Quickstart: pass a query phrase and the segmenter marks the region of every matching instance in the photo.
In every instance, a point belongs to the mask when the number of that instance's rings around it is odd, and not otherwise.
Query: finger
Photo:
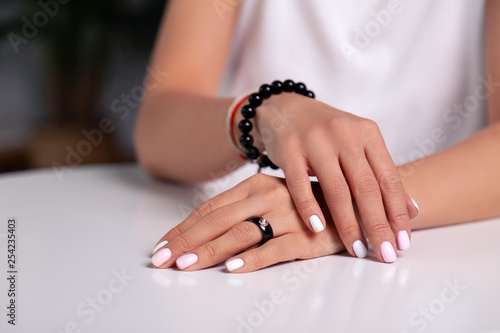
[[[311,154],[311,162],[323,167],[314,170],[316,174],[331,215],[337,229],[340,237],[346,248],[351,255],[361,258],[367,256],[367,248],[364,235],[355,214],[350,191],[339,164],[336,156],[327,150],[318,150],[318,154]]]
[[[243,182],[228,190],[204,202],[200,205],[182,222],[165,234],[158,242],[153,250],[153,254],[160,250],[162,248],[171,240],[184,232],[199,221],[208,214],[219,208],[234,202],[242,200],[248,196],[248,181],[243,181]]]
[[[415,201],[407,194],[406,195],[406,204],[408,211],[410,219],[413,219],[418,216],[419,212],[419,207]]]
[[[238,223],[245,220],[250,217],[264,214],[266,207],[266,202],[255,196],[228,205],[217,209],[208,214],[195,224],[169,241],[167,245],[161,250],[157,252],[159,258],[155,259],[156,253],[151,260],[156,268],[167,268],[172,266],[177,258],[185,253],[189,252],[205,243],[211,241],[226,232]],[[165,254],[166,250],[170,253]]]
[[[373,131],[377,132],[372,139],[367,143],[366,156],[376,178],[380,188],[387,218],[393,231],[396,236],[398,249],[402,251],[410,249],[410,238],[411,230],[410,219],[406,203],[406,194],[398,172],[391,157],[388,152],[382,137],[377,128]]]
[[[212,241],[204,244],[187,254],[180,257],[175,261],[179,269],[196,270],[211,266],[225,260],[230,257],[259,243],[263,240],[263,233],[259,226],[252,222],[246,221],[238,223],[228,231]],[[301,222],[300,226],[289,223],[289,218],[281,215],[277,216],[273,211],[265,214],[266,218],[271,225],[274,237],[280,237],[285,234],[295,231],[310,233],[308,229],[304,227]],[[300,221],[298,215],[293,214],[296,221]]]
[[[241,222],[236,225],[227,232],[216,239],[207,243],[180,257],[176,260],[176,264],[179,269],[192,271],[212,266],[259,243],[263,237],[262,232],[253,222]]]
[[[395,251],[396,247],[394,235],[386,216],[381,193],[377,180],[365,157],[364,152],[360,151],[343,152],[340,158],[342,168],[356,203],[359,214],[367,236],[371,243],[375,253],[378,259],[383,262],[391,262],[395,261],[397,256]]]
[[[227,260],[225,264],[226,270],[233,273],[242,273],[249,272],[264,268],[277,263],[285,261],[293,260],[299,257],[302,250],[301,249],[307,247],[307,239],[298,233],[290,233],[270,240],[263,245],[259,247],[249,250]]]
[[[286,183],[297,210],[303,221],[310,230],[316,232],[320,232],[324,230],[325,224],[325,218],[316,199],[313,194],[309,177],[302,158],[292,158],[283,164],[282,168],[285,175]]]

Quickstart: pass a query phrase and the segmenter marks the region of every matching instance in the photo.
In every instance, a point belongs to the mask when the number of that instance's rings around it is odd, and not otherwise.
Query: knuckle
[[[182,233],[179,226],[176,226],[169,231],[166,236],[167,238],[172,239],[176,237]]]
[[[308,188],[306,187],[311,185],[308,178],[301,175],[296,175],[298,176],[291,176],[286,178],[286,182],[289,190],[293,193],[299,193],[297,194],[303,193]]]
[[[359,226],[356,224],[350,224],[343,226],[339,229],[339,233],[345,237],[349,237],[355,235],[359,232]]]
[[[392,216],[391,214],[390,219],[393,224],[400,225],[408,224],[409,222],[409,215],[406,213],[398,213],[393,215]]]
[[[362,118],[362,126],[365,130],[367,132],[372,134],[376,134],[379,133],[379,129],[378,124],[374,121],[370,119],[364,118]]]
[[[383,192],[391,194],[401,192],[403,189],[401,181],[399,175],[394,172],[390,171],[384,173],[379,182],[381,188]]]
[[[350,116],[343,116],[339,117],[333,117],[329,120],[327,124],[330,131],[336,132],[350,127],[352,123],[352,120]]]
[[[279,184],[274,185],[271,191],[271,193],[272,197],[279,200],[290,197],[290,194],[286,185],[282,183],[277,183]]]
[[[264,257],[261,251],[256,250],[249,253],[247,259],[246,258],[245,262],[250,262],[253,266],[257,266],[257,267],[261,266],[264,262]]]
[[[199,220],[201,219],[213,211],[214,208],[212,203],[211,200],[207,200],[201,204],[193,211],[193,217],[194,215],[195,219]]]
[[[223,229],[226,226],[231,222],[232,216],[228,210],[223,208],[221,208],[213,211],[205,217],[208,224],[212,229],[217,230]]]
[[[377,236],[385,234],[388,230],[389,226],[388,226],[387,222],[379,221],[374,223],[369,226],[369,230],[370,230],[372,234],[377,235]]]
[[[254,175],[249,178],[250,179],[254,182],[259,183],[259,185],[262,181],[263,182],[266,177],[265,175],[261,173],[258,173]]]
[[[335,130],[339,125],[340,124],[343,122],[343,118],[332,117],[332,118],[328,120],[327,124],[329,129],[331,130]]]
[[[342,181],[334,181],[326,184],[321,186],[324,187],[329,199],[335,202],[341,202],[346,200],[350,200],[350,192],[348,187],[346,183]]]
[[[296,205],[297,210],[302,211],[306,211],[313,210],[316,205],[316,200],[313,198],[307,198],[303,200],[300,200]]]
[[[268,246],[267,249],[270,253],[268,255],[269,258],[274,258],[277,260],[275,261],[280,261],[286,254],[286,250],[284,246],[279,243],[273,243]]]
[[[204,251],[204,255],[205,259],[211,262],[217,260],[218,256],[218,248],[212,243],[206,243],[203,250]]]
[[[237,243],[248,243],[253,237],[251,236],[255,235],[257,227],[252,224],[253,223],[247,222],[249,223],[241,223],[236,226],[233,230],[234,238]]]
[[[192,247],[191,248],[191,244],[188,240],[184,235],[180,234],[175,239],[174,246],[176,246],[178,250],[182,253],[188,252]]]
[[[363,175],[358,178],[358,179],[356,186],[358,194],[365,197],[373,197],[378,196],[380,191],[379,189],[379,185],[375,178],[371,175]]]
[[[251,193],[255,194],[253,193],[259,192],[264,189],[268,189],[274,187],[276,183],[275,182],[275,177],[260,173],[257,173],[257,174],[249,178],[250,181],[248,185],[250,189],[247,189],[247,197]]]

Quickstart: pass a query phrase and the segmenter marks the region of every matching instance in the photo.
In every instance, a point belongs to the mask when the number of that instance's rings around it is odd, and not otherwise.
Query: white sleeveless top
[[[304,82],[316,95],[317,99],[337,108],[377,122],[393,159],[397,165],[429,155],[452,145],[476,132],[487,124],[487,97],[484,55],[485,5],[484,0],[283,0],[244,0],[242,5],[225,81],[220,95],[235,96],[275,80],[291,79]]]

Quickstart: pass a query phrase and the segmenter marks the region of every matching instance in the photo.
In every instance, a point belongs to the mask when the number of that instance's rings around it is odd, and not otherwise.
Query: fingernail
[[[367,249],[363,242],[361,240],[357,240],[353,243],[352,247],[354,252],[358,258],[365,258],[367,254]]]
[[[397,237],[397,243],[399,250],[404,251],[408,250],[410,247],[410,241],[409,236],[406,230],[401,230],[403,231],[399,231]]]
[[[234,259],[226,263],[226,269],[230,272],[231,272],[244,266],[244,262],[242,259],[236,258],[238,259]]]
[[[156,245],[153,251],[153,255],[154,254],[161,248],[169,242],[165,240],[166,241],[163,241]]]
[[[391,263],[395,261],[397,257],[394,249],[391,243],[387,241],[384,241],[381,245],[381,253],[383,258],[386,263]]]
[[[420,209],[419,211],[419,207],[418,205],[414,200],[414,199],[410,197],[411,200],[414,206],[417,210],[417,214],[418,216]]]
[[[321,221],[319,217],[316,215],[312,215],[309,219],[310,224],[313,229],[316,233],[320,232],[324,230],[324,226]]]
[[[179,269],[184,269],[192,265],[198,261],[198,256],[195,254],[187,254],[183,255],[176,260],[176,264]]]
[[[171,257],[171,253],[170,249],[166,248],[163,248],[154,254],[151,259],[152,262],[155,267],[158,267],[162,265]]]

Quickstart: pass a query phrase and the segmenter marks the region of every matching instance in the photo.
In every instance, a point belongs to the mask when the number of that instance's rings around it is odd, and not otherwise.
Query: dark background
[[[37,168],[74,168],[81,164],[98,163],[114,163],[134,160],[132,140],[132,131],[149,58],[166,0],[0,0],[0,172],[5,172]]]

